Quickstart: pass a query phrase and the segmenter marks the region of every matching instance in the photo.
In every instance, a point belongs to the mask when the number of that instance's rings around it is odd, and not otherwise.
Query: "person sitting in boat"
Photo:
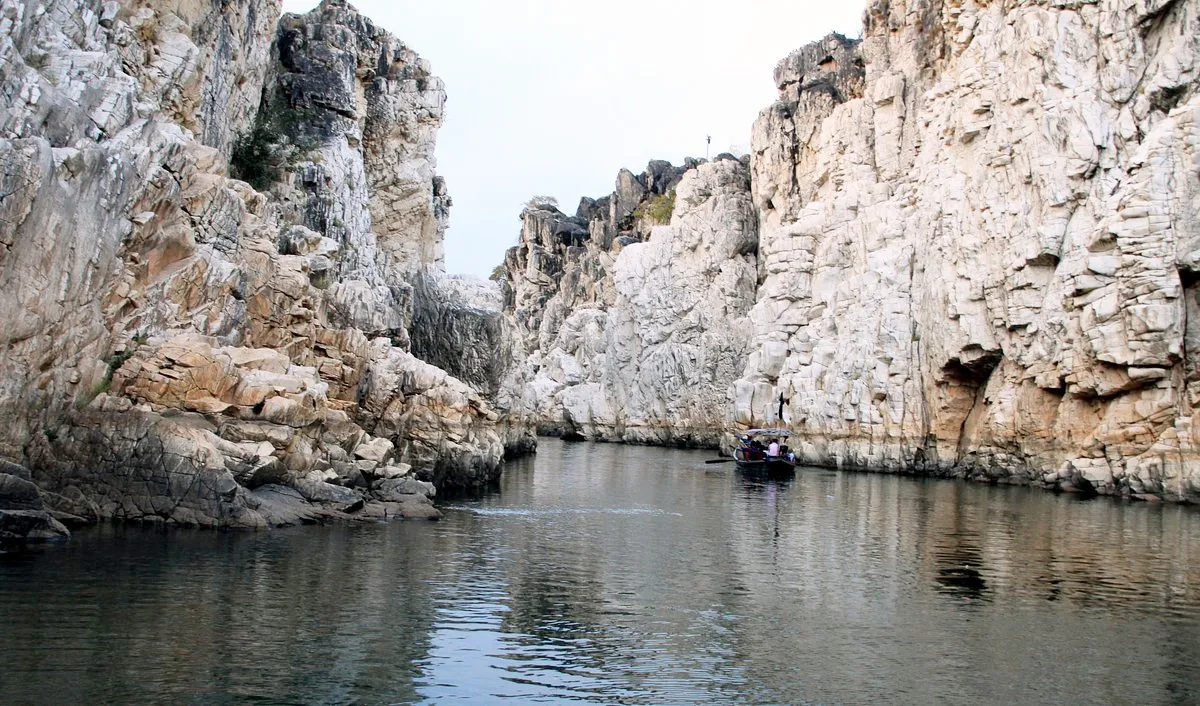
[[[751,439],[749,451],[747,456],[748,460],[757,461],[762,460],[764,452],[761,442],[757,439]]]
[[[780,448],[780,453],[783,459],[791,463],[795,464],[795,453],[786,445],[782,445]]]
[[[780,445],[777,439],[772,439],[767,449],[767,456],[771,458],[778,458],[780,454]]]

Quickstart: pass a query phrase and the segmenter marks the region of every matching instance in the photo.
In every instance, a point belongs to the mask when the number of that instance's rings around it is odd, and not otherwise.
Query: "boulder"
[[[64,541],[70,538],[70,531],[61,523],[45,511],[25,510],[0,510],[0,551],[13,548],[28,543],[36,543]]]
[[[362,498],[361,494],[353,489],[318,481],[303,478],[292,481],[291,485],[307,501],[314,503],[345,506],[356,502]]]
[[[377,481],[372,486],[372,493],[381,500],[392,502],[403,502],[409,496],[418,496],[424,498],[432,498],[436,493],[435,487],[430,483],[422,481],[412,477],[406,477]]]
[[[382,438],[374,438],[357,445],[354,450],[354,456],[359,459],[373,463],[377,465],[385,462],[392,453],[394,446],[388,439]]]

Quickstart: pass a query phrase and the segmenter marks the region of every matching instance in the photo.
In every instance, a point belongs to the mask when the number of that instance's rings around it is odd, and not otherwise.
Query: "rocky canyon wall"
[[[418,303],[417,282],[442,278],[442,239],[450,203],[445,184],[434,173],[433,149],[446,95],[425,61],[340,0],[327,0],[309,15],[279,17],[279,0],[185,1],[0,0],[0,292],[0,418],[0,455],[31,470],[7,476],[41,486],[41,504],[60,519],[122,518],[205,525],[260,526],[326,517],[429,516],[432,487],[474,488],[494,481],[503,448],[495,413],[479,390],[413,355],[412,321],[433,304],[454,311],[454,303]]]
[[[733,159],[695,166],[666,187],[655,164],[643,176],[622,172],[612,197],[583,203],[573,218],[548,207],[526,209],[520,245],[507,255],[506,307],[522,341],[499,403],[548,432],[577,432],[596,439],[708,444],[730,426],[787,425],[804,461],[838,467],[951,475],[1170,500],[1200,500],[1200,460],[1194,423],[1200,423],[1200,338],[1200,2],[1190,0],[993,3],[964,0],[873,0],[865,11],[861,41],[833,35],[787,56],[774,70],[780,98],[753,125],[749,181]],[[677,201],[669,226],[652,227],[641,217],[673,186]]]
[[[845,467],[949,474],[1180,500],[1200,500],[1198,321],[1197,257],[1200,251],[1200,3],[1190,0],[997,3],[939,0],[874,0],[865,12],[862,44],[833,37],[788,56],[775,70],[780,100],[761,114],[753,129],[753,196],[760,222],[761,282],[753,311],[754,349],[734,390],[735,418],[743,426],[775,421],[778,395],[790,400],[782,421],[798,433],[794,445],[808,461]]]

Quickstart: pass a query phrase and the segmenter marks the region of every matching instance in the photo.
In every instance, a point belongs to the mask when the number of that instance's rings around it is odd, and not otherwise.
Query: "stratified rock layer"
[[[333,517],[436,516],[424,478],[449,489],[493,483],[503,448],[494,413],[481,393],[408,353],[415,279],[438,276],[449,197],[433,170],[433,148],[445,94],[425,62],[341,1],[328,0],[307,16],[279,18],[278,0],[190,1],[158,9],[139,2],[0,2],[0,278],[1,454],[29,466],[47,508],[80,517],[141,519],[205,525],[264,526]],[[258,176],[255,186],[228,177],[232,154],[234,170]]]
[[[735,389],[736,420],[743,425],[776,422],[778,396],[789,400],[782,421],[798,432],[793,445],[808,462],[884,470],[914,470],[1181,500],[1200,500],[1200,457],[1197,453],[1200,214],[1200,1],[998,3],[874,0],[866,11],[862,45],[835,36],[786,58],[775,71],[781,100],[761,114],[752,132],[754,200],[760,216],[762,281],[753,311],[754,349]]]
[[[623,170],[613,195],[599,201],[583,200],[575,217],[567,217],[551,207],[531,207],[524,212],[521,244],[506,255],[506,294],[521,346],[498,400],[511,419],[532,421],[544,432],[582,435],[595,439],[650,443],[716,446],[726,425],[727,393],[745,358],[751,328],[747,317],[756,284],[757,220],[751,204],[747,167],[727,156],[706,164],[692,162],[681,169],[656,161],[640,177]]]

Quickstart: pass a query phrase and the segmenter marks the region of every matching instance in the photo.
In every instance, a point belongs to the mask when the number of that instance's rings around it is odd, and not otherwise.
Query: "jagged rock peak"
[[[342,263],[341,274],[359,279],[391,281],[388,272],[405,273],[427,268],[444,271],[444,238],[451,202],[444,180],[435,174],[436,134],[443,121],[446,98],[445,88],[426,60],[344,2],[327,0],[309,13],[282,17],[273,50],[276,58],[273,80],[257,122],[285,135],[301,148],[292,183],[302,194],[289,199],[286,189],[275,191],[294,206],[296,216],[304,225],[343,244],[351,244],[355,260]],[[372,272],[371,263],[384,260],[384,272]]]
[[[861,41],[849,39],[838,33],[832,33],[825,38],[794,51],[777,64],[774,71],[774,79],[782,101],[796,101],[800,93],[808,91],[826,91],[839,102],[861,97],[865,78],[864,62],[858,51]]]

